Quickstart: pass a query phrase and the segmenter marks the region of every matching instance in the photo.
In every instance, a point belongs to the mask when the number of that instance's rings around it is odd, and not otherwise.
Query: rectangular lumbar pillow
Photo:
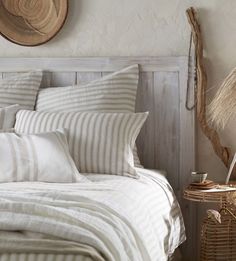
[[[70,155],[66,137],[63,131],[57,130],[58,131],[45,133],[29,135],[28,134],[6,133],[0,133],[0,167],[0,182],[40,181],[43,182],[62,182],[67,183],[85,180],[86,178],[80,175]]]
[[[34,109],[37,94],[41,83],[42,77],[42,71],[31,71],[33,72],[24,73],[14,76],[5,78],[0,80],[0,107],[4,107],[15,104],[19,104],[20,105],[22,109],[27,109],[31,110]]]
[[[40,89],[36,103],[36,111],[86,111],[109,112],[135,112],[136,95],[138,86],[139,74],[139,69],[137,64],[130,66],[84,85],[78,85],[66,87],[48,88]],[[137,152],[136,145],[133,150],[135,166],[141,167]]]
[[[19,105],[10,105],[12,106],[3,107],[5,108],[0,108],[0,130],[6,130],[10,129],[14,127],[15,119],[16,114],[20,107]]]
[[[30,133],[50,131],[60,128],[66,128],[68,132],[68,141],[71,154],[77,166],[82,173],[99,173],[131,176],[135,176],[136,172],[134,168],[133,154],[132,151],[138,134],[149,113],[109,113],[87,112],[34,112],[22,110],[17,113],[16,119],[15,130],[20,133]]]

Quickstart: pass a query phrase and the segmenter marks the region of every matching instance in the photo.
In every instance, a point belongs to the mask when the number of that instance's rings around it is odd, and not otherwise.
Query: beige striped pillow
[[[13,106],[9,106],[2,108],[0,108],[0,130],[5,130],[10,129],[14,127],[15,119],[16,114],[20,107],[19,105],[11,105]]]
[[[136,94],[138,85],[139,73],[138,65],[133,65],[89,83],[85,85],[51,88],[44,88],[40,89],[36,103],[36,111],[88,111],[111,112],[135,112],[135,108]]]
[[[120,175],[131,176],[135,176],[136,172],[134,166],[132,150],[134,146],[136,138],[141,128],[147,117],[148,113],[108,113],[86,112],[34,112],[22,110],[17,113],[15,128],[16,132],[23,133],[33,133],[51,131],[60,128],[66,128],[68,131],[68,141],[71,155],[74,160],[76,165],[82,173],[98,173]]]
[[[85,85],[71,86],[67,87],[49,88],[40,89],[39,92],[36,104],[36,111],[88,111],[111,112],[135,112],[136,93],[137,91],[139,76],[139,69],[137,64],[136,64],[91,82]],[[133,150],[135,166],[142,167],[138,157],[136,145]]]
[[[0,128],[0,133],[14,133],[14,128],[10,128],[12,129],[3,129],[1,130]]]
[[[19,135],[15,133],[0,133],[0,167],[0,182],[36,181],[47,182],[76,182],[88,179],[80,175],[70,155],[68,145],[65,134],[61,131],[56,131],[54,132],[37,134],[33,135]]]
[[[6,78],[0,80],[0,107],[4,107],[15,104],[19,104],[23,109],[27,109],[31,110],[34,109],[36,98],[41,82],[42,76],[42,72],[40,71],[34,71],[26,73],[22,73],[18,75]]]

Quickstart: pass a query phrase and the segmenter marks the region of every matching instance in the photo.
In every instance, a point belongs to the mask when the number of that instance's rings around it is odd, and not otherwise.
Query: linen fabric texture
[[[3,129],[1,130],[0,128],[0,133],[13,133],[14,132],[14,128],[10,128],[12,129]]]
[[[0,107],[4,107],[15,104],[19,104],[23,110],[24,109],[33,110],[35,105],[36,97],[41,83],[42,77],[42,71],[33,71],[31,72],[18,74],[15,76],[4,78],[0,80]]]
[[[36,181],[47,182],[77,182],[86,178],[80,175],[70,155],[67,141],[63,130],[56,130],[58,131],[45,133],[29,135],[28,134],[6,133],[0,133],[0,167],[0,182]]]
[[[66,128],[68,132],[68,142],[71,154],[78,169],[83,173],[99,173],[129,176],[133,177],[137,175],[134,166],[133,155],[132,151],[138,134],[149,113],[109,113],[87,112],[34,112],[22,110],[17,113],[15,128],[16,132],[23,133],[36,133],[55,130],[59,128]]]
[[[138,85],[139,73],[138,65],[133,65],[84,85],[79,85],[64,87],[43,88],[39,90],[36,106],[36,111],[88,111],[111,112],[135,112],[135,108],[136,94]]]
[[[14,127],[15,119],[16,114],[20,107],[19,105],[10,105],[12,106],[3,107],[5,108],[0,108],[0,131],[4,131],[10,129]]]
[[[169,257],[174,251],[185,239],[184,224],[180,208],[173,191],[166,178],[160,172],[142,169],[137,169],[139,180],[120,176],[94,174],[87,176],[91,182],[70,183],[66,184],[33,182],[25,183],[20,182],[0,184],[1,197],[0,206],[1,210],[0,221],[0,230],[2,229],[0,237],[0,261],[7,261],[87,261],[109,260],[122,261],[167,261]],[[90,247],[98,252],[103,258],[99,259],[81,250],[81,245]]]
[[[110,112],[135,112],[136,95],[138,86],[139,74],[139,70],[138,63],[134,65],[130,66],[84,85],[79,85],[63,87],[44,88],[40,89],[36,103],[36,111],[87,111]],[[137,148],[135,145],[133,153],[135,166],[142,167],[138,155]]]

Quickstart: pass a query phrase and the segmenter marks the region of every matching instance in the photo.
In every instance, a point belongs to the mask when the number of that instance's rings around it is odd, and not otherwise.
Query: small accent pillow
[[[138,64],[135,64],[96,80],[84,85],[71,86],[67,87],[47,88],[40,89],[36,103],[36,111],[85,111],[108,112],[135,112],[135,107],[137,88],[138,88],[139,72]],[[133,151],[134,155],[134,162],[136,167],[142,167],[137,154],[137,147],[135,146]]]
[[[33,110],[35,105],[36,97],[41,83],[42,77],[42,71],[31,71],[33,72],[24,73],[14,76],[5,78],[0,80],[0,107],[4,107],[15,104],[19,104],[20,105],[22,109],[26,109]]]
[[[11,105],[13,106],[3,107],[5,108],[0,108],[0,130],[5,130],[10,129],[14,127],[15,119],[16,114],[20,107],[19,105]]]
[[[97,173],[118,175],[131,176],[136,176],[136,171],[134,167],[133,155],[132,151],[137,137],[143,124],[149,113],[108,113],[86,112],[34,112],[22,110],[17,113],[15,128],[16,132],[23,133],[32,133],[50,131],[60,128],[66,128],[68,131],[68,141],[71,154],[77,167],[83,173]]]
[[[0,133],[0,167],[0,182],[40,181],[43,182],[55,182],[59,183],[61,182],[68,183],[81,181],[87,179],[81,175],[79,173],[70,155],[68,145],[65,134],[61,131],[58,130],[53,132],[30,135],[25,134],[7,133]]]

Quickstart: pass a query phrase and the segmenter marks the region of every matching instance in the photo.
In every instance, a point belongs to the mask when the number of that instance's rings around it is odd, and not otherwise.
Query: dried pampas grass
[[[208,107],[209,111],[209,122],[214,125],[218,128],[223,129],[226,125],[231,116],[236,112],[236,69],[235,67],[223,82],[216,94],[213,100]]]

